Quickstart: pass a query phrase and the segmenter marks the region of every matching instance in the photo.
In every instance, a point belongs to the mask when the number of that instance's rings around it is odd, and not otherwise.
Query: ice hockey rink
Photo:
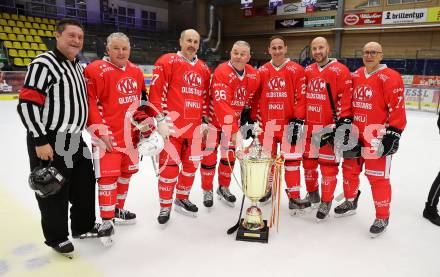
[[[440,169],[440,138],[436,124],[436,114],[408,110],[408,124],[402,136],[400,149],[394,157],[391,174],[393,193],[390,224],[386,233],[375,239],[370,239],[368,230],[374,219],[374,208],[369,185],[365,176],[361,180],[361,194],[357,215],[344,218],[334,218],[332,210],[330,219],[316,224],[314,211],[299,218],[288,215],[287,198],[283,194],[279,231],[274,228],[270,230],[269,244],[264,244],[235,241],[235,236],[228,236],[225,231],[237,221],[239,205],[232,209],[216,201],[211,211],[202,206],[202,193],[198,174],[190,197],[199,207],[198,218],[191,218],[172,212],[170,221],[164,229],[156,221],[159,209],[156,179],[150,159],[141,161],[140,172],[132,178],[126,208],[137,213],[138,222],[134,225],[117,226],[114,247],[104,248],[98,239],[73,240],[75,247],[75,258],[71,260],[56,254],[43,244],[43,238],[39,223],[40,217],[37,204],[27,182],[29,170],[24,128],[16,112],[16,101],[0,101],[0,154],[0,206],[1,223],[0,228],[0,276],[63,276],[161,276],[371,276],[416,276],[433,277],[440,276],[439,258],[440,228],[425,220],[421,215],[431,183]],[[230,189],[241,199],[240,189],[234,182]],[[343,190],[340,177],[336,195]],[[269,217],[269,205],[263,211],[265,218]]]

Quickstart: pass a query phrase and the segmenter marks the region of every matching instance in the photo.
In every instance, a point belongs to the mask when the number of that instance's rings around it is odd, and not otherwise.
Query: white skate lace
[[[386,220],[382,219],[375,219],[374,224],[373,222],[373,226],[375,226],[379,228],[382,228],[387,226],[387,224]]]
[[[352,201],[345,200],[340,206],[341,209],[345,210],[349,210],[353,208],[353,204]]]
[[[329,213],[330,207],[330,203],[322,202],[321,203],[318,210],[320,212],[327,215]]]
[[[62,247],[66,245],[70,244],[72,243],[68,240],[65,241],[60,243],[59,242],[59,247]]]
[[[161,208],[160,211],[159,216],[168,216],[168,215],[170,212],[170,208]]]
[[[213,193],[210,189],[209,191],[204,191],[204,201],[212,201],[213,199]]]

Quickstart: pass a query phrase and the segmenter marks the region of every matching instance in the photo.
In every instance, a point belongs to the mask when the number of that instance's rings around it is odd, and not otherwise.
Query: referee
[[[87,94],[85,80],[83,76],[83,68],[77,57],[83,46],[84,29],[78,21],[70,19],[63,19],[57,24],[55,36],[57,45],[53,51],[49,51],[36,57],[29,66],[23,87],[19,96],[18,112],[27,131],[27,144],[31,170],[40,165],[47,165],[51,159],[51,164],[68,180],[57,194],[42,198],[36,195],[37,200],[41,214],[41,222],[46,244],[58,252],[63,254],[72,253],[74,249],[73,245],[68,238],[68,207],[70,201],[71,205],[70,213],[72,237],[77,238],[96,236],[98,226],[95,226],[95,180],[90,152],[83,140],[81,133],[86,124],[88,116]]]

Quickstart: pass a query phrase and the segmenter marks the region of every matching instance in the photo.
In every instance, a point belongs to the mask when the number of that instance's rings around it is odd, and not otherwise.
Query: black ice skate
[[[233,207],[235,206],[236,198],[230,191],[228,187],[223,186],[219,186],[217,190],[217,195],[218,199],[222,201],[227,205],[231,207]]]
[[[332,203],[332,201],[328,202],[321,202],[318,209],[316,216],[317,220],[317,222],[319,222],[327,218],[328,218]]]
[[[335,217],[341,217],[348,216],[356,214],[356,212],[359,196],[361,192],[359,189],[357,195],[355,199],[351,201],[350,200],[346,200],[340,205],[336,207],[335,207],[334,211],[335,213]]]
[[[194,204],[188,199],[175,199],[174,203],[175,205],[174,207],[175,211],[188,216],[197,217],[198,207]]]
[[[370,228],[370,234],[371,238],[374,238],[382,234],[386,231],[386,227],[388,226],[389,220],[387,219],[378,219],[376,218],[373,224]]]
[[[74,247],[71,241],[69,240],[64,241],[59,243],[49,244],[49,245],[53,250],[62,255],[70,259],[73,259],[74,255],[73,256],[74,248]]]
[[[261,205],[266,205],[270,203],[271,202],[272,194],[272,190],[269,190],[266,194],[266,195],[262,197],[259,201]]]
[[[321,199],[320,200],[319,190],[313,192],[307,193],[306,198],[311,204],[311,208],[313,209],[317,209],[319,206]]]
[[[98,236],[98,231],[101,225],[100,223],[95,223],[92,229],[89,231],[85,233],[82,233],[82,234],[72,231],[72,237],[75,239],[95,238],[99,237]]]
[[[423,212],[423,217],[427,219],[432,223],[438,226],[440,226],[440,217],[436,206],[432,206],[428,203],[426,203],[425,206],[425,208]]]
[[[311,204],[307,199],[293,198],[289,198],[289,212],[291,216],[296,216],[303,215],[310,209],[311,205]]]
[[[161,206],[159,215],[157,219],[159,224],[164,224],[168,222],[170,218],[171,207],[162,207]]]
[[[103,221],[99,229],[98,230],[98,236],[105,247],[109,247],[113,245],[114,241],[113,242],[114,230],[114,225],[113,220],[103,220]]]
[[[203,193],[203,205],[208,208],[212,207],[213,205],[213,191],[211,190],[204,190]]]
[[[118,224],[124,225],[125,224],[135,224],[136,222],[136,214],[124,209],[115,208],[115,223]]]

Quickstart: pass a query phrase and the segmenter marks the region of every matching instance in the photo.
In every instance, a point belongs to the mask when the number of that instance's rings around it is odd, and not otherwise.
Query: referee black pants
[[[41,214],[41,223],[46,245],[50,246],[67,240],[69,235],[68,226],[68,215],[69,201],[71,205],[70,211],[71,229],[73,234],[81,234],[90,231],[93,227],[96,219],[95,212],[95,179],[90,152],[81,135],[82,134],[62,134],[50,132],[47,137],[54,151],[54,158],[52,164],[65,177],[67,181],[63,187],[57,194],[42,198],[36,194],[36,196]],[[27,140],[28,151],[31,171],[42,163],[45,165],[49,162],[42,162],[37,156],[33,139],[28,132]],[[60,148],[64,147],[65,150],[77,148],[73,153],[65,154],[64,151],[56,151],[56,147]],[[56,145],[57,135],[58,134],[58,144]]]
[[[437,207],[439,202],[440,190],[440,172],[439,172],[431,187],[428,197],[428,199],[427,204],[432,207]]]

